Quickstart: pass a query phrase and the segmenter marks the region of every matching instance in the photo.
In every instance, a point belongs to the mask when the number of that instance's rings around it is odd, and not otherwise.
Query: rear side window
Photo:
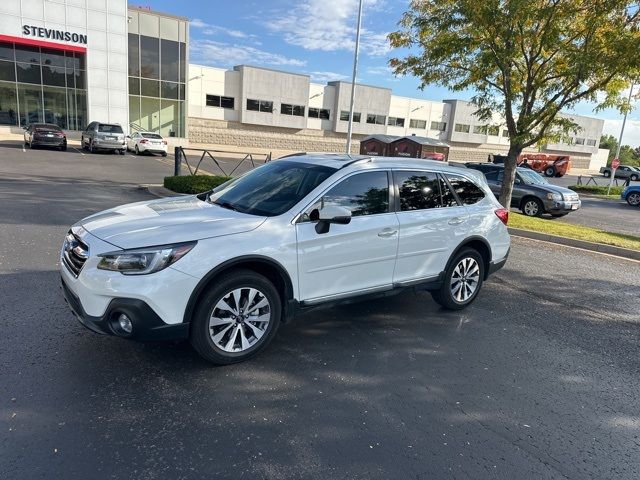
[[[498,169],[494,170],[486,171],[485,174],[486,179],[489,180],[498,182],[502,182],[504,177],[502,169]]]
[[[119,133],[119,134],[123,133],[121,126],[117,125],[100,124],[98,127],[98,131],[104,133]]]
[[[450,174],[446,174],[446,177],[456,194],[464,205],[472,205],[482,200],[485,196],[483,190],[474,183],[466,178],[458,175]]]
[[[430,172],[426,172],[414,171],[410,172],[404,171],[395,171],[394,175],[400,191],[400,211],[422,210],[426,209],[437,208],[441,206],[441,200],[439,180],[437,174]]]
[[[341,206],[347,208],[352,212],[352,216],[357,216],[379,214],[389,212],[389,189],[387,172],[383,171],[356,174],[342,181],[323,196],[320,207],[331,205]]]

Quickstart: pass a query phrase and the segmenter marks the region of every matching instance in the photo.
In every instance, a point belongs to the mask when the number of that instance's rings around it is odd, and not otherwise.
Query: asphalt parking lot
[[[283,328],[268,350],[250,362],[218,369],[204,363],[185,343],[138,344],[90,333],[77,323],[59,294],[58,251],[68,226],[88,214],[123,203],[151,198],[138,184],[155,183],[172,172],[171,162],[161,158],[43,152],[39,156],[10,147],[0,147],[0,320],[5,332],[0,339],[0,479],[103,478],[170,479],[288,479],[505,478],[636,479],[640,477],[640,360],[636,352],[640,335],[640,263],[524,239],[514,239],[511,260],[486,284],[477,302],[464,312],[442,312],[426,293],[405,293],[391,298],[309,312]]]

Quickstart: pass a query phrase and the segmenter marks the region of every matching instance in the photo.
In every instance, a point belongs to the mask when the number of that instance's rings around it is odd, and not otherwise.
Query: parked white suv
[[[505,264],[511,243],[506,227],[508,212],[497,202],[481,173],[426,160],[325,154],[296,156],[270,162],[204,194],[129,204],[92,215],[70,228],[61,252],[62,287],[68,304],[83,324],[93,331],[140,340],[188,339],[204,358],[222,365],[245,360],[263,349],[273,338],[280,324],[292,318],[296,312],[322,304],[413,288],[431,290],[434,300],[447,309],[460,309],[472,303],[486,278]]]

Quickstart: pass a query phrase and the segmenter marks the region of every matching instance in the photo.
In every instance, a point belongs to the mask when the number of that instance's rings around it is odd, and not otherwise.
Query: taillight
[[[165,140],[164,139],[162,143],[165,145],[167,145],[167,141]]]
[[[507,225],[508,223],[509,214],[509,210],[505,208],[500,208],[495,210],[496,215],[501,221],[504,225]]]
[[[142,140],[138,143],[145,144],[149,142],[145,139]]]

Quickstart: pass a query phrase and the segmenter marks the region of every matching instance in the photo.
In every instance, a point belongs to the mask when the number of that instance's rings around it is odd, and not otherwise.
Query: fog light
[[[119,315],[118,320],[119,327],[123,330],[122,331],[128,334],[132,333],[132,323],[128,316],[124,313]]]

